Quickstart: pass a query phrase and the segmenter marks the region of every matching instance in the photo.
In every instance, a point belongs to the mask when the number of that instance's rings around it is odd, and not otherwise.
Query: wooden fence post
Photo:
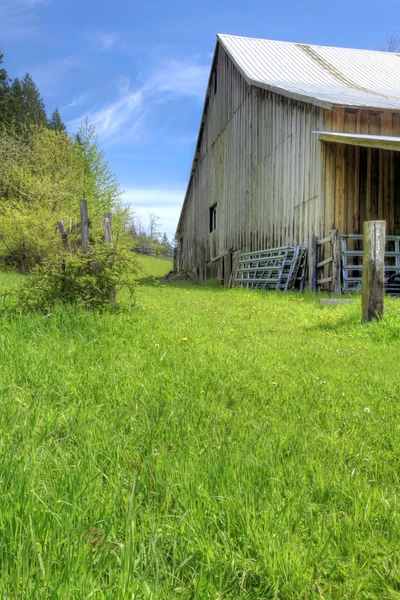
[[[108,212],[104,213],[104,218],[108,218],[108,221],[109,219],[111,230],[112,228],[112,214],[111,212]]]
[[[111,224],[109,219],[106,215],[110,213],[106,213],[104,218],[103,221],[103,229],[105,240],[106,243],[110,244],[112,243],[112,239]]]
[[[362,319],[365,321],[370,321],[381,318],[383,314],[384,280],[385,233],[386,229],[386,221],[365,221],[363,231],[363,245],[364,249],[363,262],[362,285]]]
[[[86,251],[89,240],[89,225],[88,208],[88,204],[86,200],[82,200],[80,201],[81,233],[82,250],[84,254]]]
[[[340,248],[340,244],[339,231],[335,228],[332,232],[332,243],[333,265],[333,275],[332,290],[334,294],[341,294],[341,271]]]
[[[57,224],[61,237],[64,248],[65,249],[69,248],[68,247],[68,239],[67,232],[65,228],[64,224],[62,220],[58,221],[57,220]]]

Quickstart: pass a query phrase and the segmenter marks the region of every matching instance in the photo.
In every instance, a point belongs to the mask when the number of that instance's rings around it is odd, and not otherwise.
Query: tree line
[[[0,260],[3,264],[26,271],[41,263],[53,253],[60,240],[56,230],[56,222],[62,219],[68,228],[79,221],[79,201],[83,199],[88,201],[91,220],[91,236],[93,240],[102,235],[101,223],[105,212],[113,212],[113,228],[117,228],[132,244],[142,242],[170,246],[165,234],[161,239],[159,217],[151,214],[149,231],[140,222],[121,201],[122,193],[118,179],[112,171],[99,145],[95,129],[87,118],[83,120],[77,133],[69,135],[58,108],[48,117],[43,99],[38,88],[28,72],[23,79],[10,79],[4,64],[4,56],[0,52]]]
[[[66,126],[57,107],[49,119],[47,116],[44,102],[37,87],[29,73],[27,73],[21,81],[17,76],[14,80],[10,79],[5,68],[3,66],[0,70],[0,130],[10,128],[17,133],[20,133],[30,126],[43,126],[57,132],[66,132]],[[0,52],[0,66],[4,61],[4,55]]]
[[[169,239],[165,231],[162,235],[162,225],[160,217],[155,212],[149,212],[148,217],[148,227],[145,226],[142,219],[136,215],[133,215],[132,220],[128,228],[128,232],[133,241],[133,248],[139,252],[145,254],[156,254],[162,256],[171,257],[176,246],[176,238]]]

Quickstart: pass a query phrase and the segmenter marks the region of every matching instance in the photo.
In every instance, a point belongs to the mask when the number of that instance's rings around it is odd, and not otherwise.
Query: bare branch
[[[390,33],[386,34],[384,40],[377,44],[376,43],[375,49],[381,51],[396,53],[400,53],[400,30],[394,30]]]

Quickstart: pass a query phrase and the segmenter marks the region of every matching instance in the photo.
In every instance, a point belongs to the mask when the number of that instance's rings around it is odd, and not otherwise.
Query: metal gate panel
[[[357,292],[361,291],[362,282],[363,258],[363,249],[360,248],[363,240],[363,236],[359,234],[341,234],[342,250],[342,267],[343,289],[345,293]],[[386,236],[385,257],[385,283],[392,274],[400,271],[400,236],[392,236]],[[396,289],[391,289],[391,285],[387,285],[387,291],[391,293],[397,293]],[[354,244],[357,248],[349,248],[349,244]]]

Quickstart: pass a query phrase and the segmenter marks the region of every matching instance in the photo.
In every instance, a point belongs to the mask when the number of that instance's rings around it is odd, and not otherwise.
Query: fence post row
[[[82,200],[80,203],[80,213],[81,219],[80,223],[72,226],[68,232],[66,229],[64,223],[62,220],[57,221],[57,225],[62,241],[65,250],[72,250],[68,242],[68,235],[76,233],[81,232],[82,250],[85,254],[89,241],[89,224],[90,222],[88,214],[88,204],[86,200]],[[112,244],[112,212],[104,213],[103,226],[103,230],[106,243]]]

